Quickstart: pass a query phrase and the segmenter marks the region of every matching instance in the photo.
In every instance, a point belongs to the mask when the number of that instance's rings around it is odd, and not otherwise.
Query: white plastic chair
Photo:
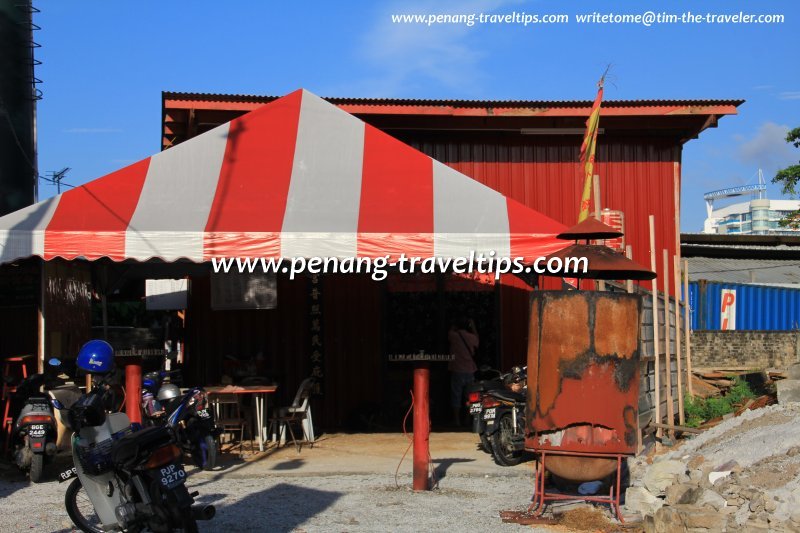
[[[300,445],[294,434],[292,423],[300,421],[303,431],[303,440],[310,443],[312,447],[315,439],[312,417],[309,400],[310,394],[314,384],[313,378],[306,378],[301,382],[291,406],[278,408],[270,423],[270,428],[272,432],[272,439],[278,441],[278,446],[284,445],[286,441],[286,434],[287,428],[294,444],[299,452]]]

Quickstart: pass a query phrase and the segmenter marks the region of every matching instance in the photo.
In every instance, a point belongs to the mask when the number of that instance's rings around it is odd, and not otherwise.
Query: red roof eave
[[[416,103],[397,103],[389,101],[374,103],[357,99],[327,98],[329,102],[352,114],[452,116],[477,117],[502,116],[511,117],[589,117],[592,102],[538,102],[531,106],[515,106],[511,103],[497,102],[490,105],[471,106],[467,105],[453,105],[445,101],[434,103],[427,101]],[[603,116],[609,116],[730,115],[737,115],[737,108],[742,102],[737,100],[725,101],[641,101],[621,102],[609,101],[604,103]],[[164,109],[185,109],[249,112],[275,99],[271,97],[226,97],[222,95],[175,95],[164,92],[163,101]]]

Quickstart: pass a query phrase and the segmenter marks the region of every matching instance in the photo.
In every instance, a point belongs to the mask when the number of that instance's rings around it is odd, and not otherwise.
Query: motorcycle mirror
[[[58,367],[61,366],[61,361],[57,358],[51,358],[48,362],[49,365],[54,367]]]

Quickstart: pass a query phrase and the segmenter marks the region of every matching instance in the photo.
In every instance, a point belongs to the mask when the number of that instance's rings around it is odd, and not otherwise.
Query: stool
[[[1,397],[4,404],[4,408],[2,422],[2,430],[4,434],[4,453],[7,452],[14,421],[9,415],[12,396],[18,388],[9,384],[9,379],[17,383],[28,377],[27,368],[25,362],[34,356],[26,355],[28,356],[21,356],[6,358],[3,371],[2,395]]]

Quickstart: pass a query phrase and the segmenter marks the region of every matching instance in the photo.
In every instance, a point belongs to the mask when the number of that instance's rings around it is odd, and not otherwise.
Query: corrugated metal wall
[[[702,281],[690,283],[689,290],[692,329],[701,330],[721,330],[721,295],[723,289],[731,289],[736,291],[735,307],[736,313],[735,330],[795,330],[800,328],[800,289],[785,288],[759,285],[707,282]]]
[[[38,344],[38,302],[40,297],[41,271],[42,262],[37,258],[21,261],[14,265],[0,265],[0,358],[33,354],[37,354]],[[34,368],[36,363],[32,361]]]
[[[373,280],[367,275],[338,275],[322,276],[323,282],[325,345],[324,409],[321,404],[319,422],[326,428],[339,428],[349,426],[354,413],[366,408],[367,404],[380,403],[383,398],[384,379],[386,360],[381,344],[383,329],[383,300],[384,284]]]
[[[560,139],[538,136],[467,135],[451,133],[439,135],[415,132],[397,136],[406,142],[434,158],[512,198],[567,225],[577,222],[579,200],[583,184],[579,161],[580,136],[564,135]],[[632,245],[635,262],[650,267],[649,215],[655,215],[657,263],[659,267],[659,286],[661,282],[662,249],[667,248],[671,258],[677,247],[674,212],[674,179],[680,179],[681,146],[675,139],[651,137],[637,138],[602,136],[598,141],[596,172],[601,178],[601,207],[624,211],[626,243]]]
[[[227,355],[242,360],[250,360],[260,352],[264,355],[263,374],[279,382],[279,388],[274,398],[270,397],[270,405],[290,403],[300,382],[309,373],[306,278],[299,277],[291,281],[283,277],[278,277],[278,308],[273,310],[251,310],[213,311],[210,306],[210,281],[208,277],[200,277],[191,279],[191,292],[186,328],[187,370],[185,374],[187,382],[208,385],[219,384],[226,365],[224,361]]]

